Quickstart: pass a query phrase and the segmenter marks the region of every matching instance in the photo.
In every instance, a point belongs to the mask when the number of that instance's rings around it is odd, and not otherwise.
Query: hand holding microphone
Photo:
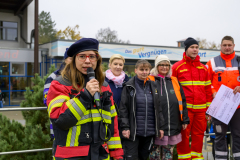
[[[94,96],[94,101],[97,107],[100,107],[100,98],[99,91],[100,93],[99,83],[95,78],[95,73],[93,69],[93,67],[92,69],[91,67],[87,69],[87,75],[90,81],[86,84],[86,89],[89,91],[92,96]]]
[[[99,82],[95,79],[91,79],[90,81],[86,83],[86,88],[93,97],[95,93],[100,91],[99,88]]]

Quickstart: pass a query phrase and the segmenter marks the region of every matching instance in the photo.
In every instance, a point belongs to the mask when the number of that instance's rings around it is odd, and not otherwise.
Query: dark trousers
[[[147,160],[152,149],[154,141],[154,138],[155,136],[144,137],[140,136],[136,136],[135,141],[133,141],[126,139],[122,139],[122,145],[124,150],[124,154],[125,160]]]
[[[215,142],[215,158],[218,159],[227,159],[228,151],[226,139],[226,133],[228,130],[228,125],[225,124],[218,120],[214,118],[212,119],[213,127],[214,131],[216,135]],[[240,113],[240,109],[237,109],[229,123],[230,128],[232,137],[232,143],[233,141],[232,148],[233,156],[235,160],[240,160],[240,126],[239,121]]]

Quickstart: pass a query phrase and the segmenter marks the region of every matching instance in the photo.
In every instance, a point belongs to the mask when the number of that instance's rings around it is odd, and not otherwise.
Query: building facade
[[[4,3],[0,2],[0,88],[4,96],[4,106],[19,106],[21,102],[24,98],[25,87],[32,87],[31,77],[33,77],[33,72],[34,52],[33,48],[34,40],[33,34],[34,24],[34,1],[24,0],[22,1],[5,1]],[[41,53],[47,51],[43,50],[39,50],[39,61],[40,69],[42,66]],[[40,71],[41,74],[41,68]]]
[[[109,58],[114,54],[120,54],[124,57],[126,61],[124,65],[124,71],[129,73],[134,72],[135,67],[135,63],[140,59],[144,59],[148,60],[154,67],[154,61],[157,55],[161,55],[163,54],[167,56],[168,56],[171,61],[172,65],[173,64],[183,58],[183,52],[185,51],[183,47],[179,47],[157,46],[148,45],[128,44],[120,44],[112,43],[114,44],[106,43],[100,43],[99,46],[99,52],[102,58],[103,58],[103,62],[109,62]],[[66,48],[68,48],[76,41],[68,40],[56,40],[52,42],[44,44],[39,46],[39,48],[44,48],[48,50],[48,54],[45,58],[47,63],[45,63],[45,68],[46,68],[43,74],[46,74],[47,69],[51,63],[56,65],[55,66],[55,67],[59,67],[62,61]],[[205,63],[213,57],[214,57],[220,54],[220,50],[200,49],[199,54],[201,62],[205,64]],[[240,55],[240,51],[236,51],[236,55]]]

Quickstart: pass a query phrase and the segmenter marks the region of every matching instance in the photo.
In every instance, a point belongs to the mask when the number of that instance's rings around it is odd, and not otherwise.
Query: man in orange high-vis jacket
[[[235,46],[233,38],[230,36],[226,36],[222,39],[221,46],[221,51],[220,55],[211,59],[206,65],[212,81],[212,88],[213,98],[214,98],[219,89],[222,84],[229,87],[233,89],[234,94],[240,91],[240,76],[238,68],[240,65],[237,59],[240,57],[235,54],[234,48]],[[226,142],[225,137],[229,126],[216,119],[212,117],[213,128],[216,135],[215,142],[215,159],[227,159],[228,151]],[[239,105],[237,109],[229,123],[233,140],[232,150],[233,154],[235,160],[240,160],[240,127],[239,122],[240,118],[240,107]]]
[[[182,137],[182,141],[177,145],[178,159],[190,160],[193,159],[204,159],[202,153],[203,140],[204,134],[205,129],[206,131],[207,120],[210,119],[210,116],[206,116],[206,111],[210,104],[212,100],[211,83],[209,75],[206,66],[200,63],[200,58],[198,54],[199,50],[198,42],[194,38],[189,38],[184,42],[185,46],[185,51],[183,54],[183,59],[180,61],[174,64],[172,68],[173,76],[177,77],[184,91],[186,99],[189,119],[190,119],[190,123],[185,130],[181,130]],[[189,138],[191,132],[191,138],[192,140],[190,149],[189,142]]]

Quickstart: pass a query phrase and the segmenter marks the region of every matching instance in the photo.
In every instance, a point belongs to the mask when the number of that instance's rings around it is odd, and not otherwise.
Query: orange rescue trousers
[[[188,115],[190,120],[190,124],[188,125],[186,129],[181,131],[182,137],[182,141],[179,143],[177,145],[178,159],[190,160],[199,159],[204,159],[202,154],[202,150],[203,144],[204,133],[206,129],[207,122],[205,114],[205,112],[193,112],[188,110]],[[191,148],[189,145],[189,139],[191,133],[191,137],[192,141],[191,144]]]

